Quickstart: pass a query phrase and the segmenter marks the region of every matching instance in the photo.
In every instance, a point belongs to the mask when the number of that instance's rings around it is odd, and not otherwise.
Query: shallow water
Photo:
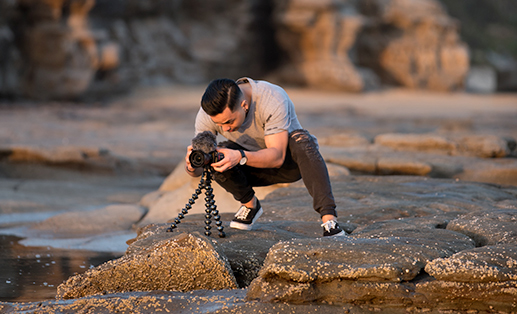
[[[59,285],[76,273],[82,273],[109,260],[122,256],[109,253],[96,252],[80,250],[65,250],[46,247],[27,247],[18,243],[22,238],[0,234],[0,301],[9,302],[28,302],[54,299]]]

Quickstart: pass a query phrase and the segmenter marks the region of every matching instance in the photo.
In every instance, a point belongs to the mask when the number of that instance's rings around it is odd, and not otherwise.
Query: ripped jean
[[[214,180],[228,192],[233,195],[236,200],[242,203],[246,203],[252,200],[255,194],[253,187],[263,186],[267,186],[278,183],[291,183],[302,179],[309,193],[313,199],[313,207],[321,216],[329,214],[333,215],[337,217],[335,201],[333,196],[327,168],[324,160],[319,151],[317,141],[308,131],[302,129],[291,132],[289,135],[288,145],[284,162],[280,168],[256,168],[244,165],[244,166],[239,165],[222,173],[218,172],[214,172]],[[245,149],[236,143],[228,141],[220,144],[223,147],[231,149]]]

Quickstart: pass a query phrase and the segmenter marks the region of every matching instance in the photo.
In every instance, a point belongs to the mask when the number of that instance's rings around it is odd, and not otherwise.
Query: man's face
[[[244,100],[239,103],[241,104],[236,106],[233,112],[227,107],[225,108],[223,112],[219,114],[214,116],[210,116],[213,122],[222,128],[224,132],[232,132],[236,131],[240,128],[244,121],[246,116],[246,108],[247,104]]]

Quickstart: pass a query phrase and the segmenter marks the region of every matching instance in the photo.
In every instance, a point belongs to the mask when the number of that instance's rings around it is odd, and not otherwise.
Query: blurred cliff
[[[21,97],[42,100],[96,98],[127,91],[139,84],[181,83],[186,84],[205,83],[216,77],[238,77],[246,75],[257,78],[266,78],[278,83],[357,92],[391,86],[443,91],[468,89],[477,92],[493,92],[497,90],[517,90],[517,22],[511,12],[516,12],[517,4],[512,0],[479,0],[474,2],[467,0],[269,0],[152,0],[0,0],[0,97]]]

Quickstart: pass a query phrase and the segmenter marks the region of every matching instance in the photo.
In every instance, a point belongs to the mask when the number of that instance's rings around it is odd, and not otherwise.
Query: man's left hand
[[[223,172],[234,167],[239,164],[240,158],[241,160],[241,155],[239,151],[237,150],[230,149],[226,148],[217,148],[217,151],[224,154],[224,158],[218,162],[214,163],[211,164],[215,171],[219,172]]]

